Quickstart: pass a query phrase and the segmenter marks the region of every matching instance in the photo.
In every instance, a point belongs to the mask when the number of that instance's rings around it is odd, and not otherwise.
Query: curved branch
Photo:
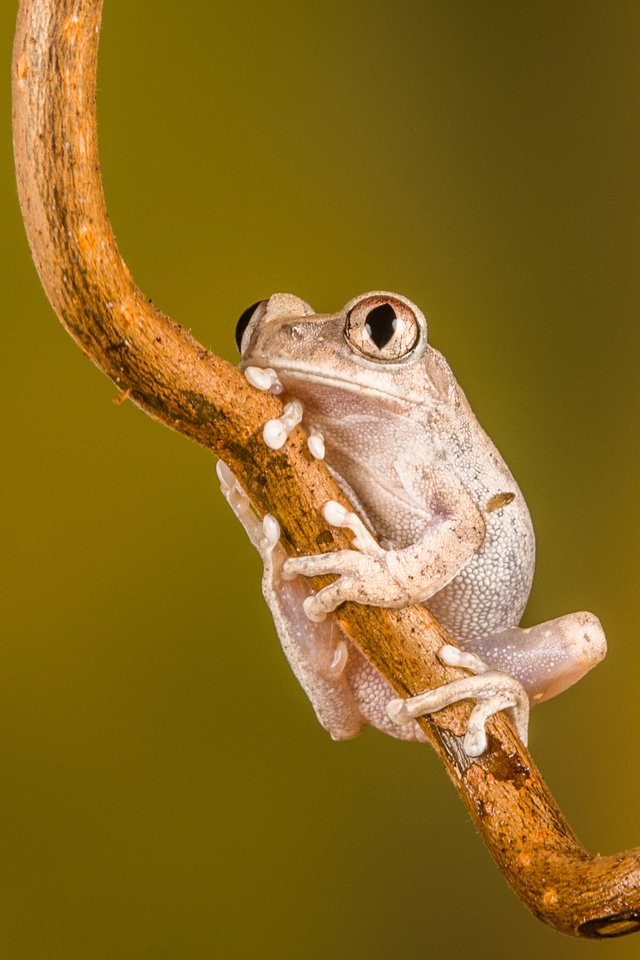
[[[20,202],[33,257],[45,290],[62,323],[84,351],[133,401],[155,418],[215,451],[230,464],[259,511],[276,514],[291,550],[305,553],[349,546],[342,533],[327,531],[319,508],[328,499],[343,499],[322,464],[309,458],[301,429],[297,429],[284,449],[274,454],[261,440],[261,425],[280,413],[280,401],[253,390],[238,371],[210,353],[147,300],[133,282],[117,248],[106,214],[99,172],[95,112],[96,62],[102,0],[22,0],[18,16],[13,62],[14,140]],[[527,753],[502,715],[489,722],[489,750],[472,762],[460,747],[469,707],[458,705],[420,722],[446,768],[494,858],[519,897],[541,919],[567,934],[590,937],[616,936],[640,930],[640,849],[611,857],[590,856],[580,846]],[[424,607],[392,611],[345,604],[338,617],[365,656],[372,661],[403,697],[454,679],[459,673],[443,667],[434,655],[447,637]]]

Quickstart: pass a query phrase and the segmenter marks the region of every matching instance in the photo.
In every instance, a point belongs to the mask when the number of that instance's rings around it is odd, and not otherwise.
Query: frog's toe
[[[464,739],[464,749],[469,757],[479,757],[485,752],[487,745],[486,722],[490,717],[503,710],[509,712],[521,741],[526,747],[528,739],[529,700],[526,693],[519,683],[506,675],[501,674],[495,693],[490,691],[486,700],[480,700],[470,714]],[[475,679],[481,680],[488,678],[486,673]]]
[[[314,622],[319,622],[346,600],[359,598],[360,592],[358,588],[359,572],[364,557],[356,551],[346,550],[293,558],[288,558],[283,565],[282,572],[283,578],[289,580],[301,575],[308,577],[339,574],[338,579],[322,589],[306,598],[303,605],[307,617]]]
[[[529,710],[529,701],[525,690],[519,682],[507,674],[484,669],[484,672],[449,683],[430,691],[404,700],[394,698],[387,707],[390,717],[399,723],[408,723],[411,719],[437,712],[446,707],[466,699],[474,699],[478,701],[470,715],[464,740],[464,749],[468,756],[475,758],[483,754],[487,746],[486,722],[493,715],[503,710],[510,713],[520,739],[526,746]]]
[[[328,500],[323,507],[323,516],[330,525],[351,530],[354,535],[353,544],[357,549],[366,554],[377,556],[383,554],[384,552],[357,514],[348,510],[337,501]]]
[[[229,467],[221,460],[217,460],[216,471],[222,493],[233,511],[242,524],[253,545],[258,547],[264,535],[262,522],[253,510],[250,501]]]
[[[347,600],[351,599],[357,592],[354,581],[351,577],[346,576],[340,578],[333,583],[318,592],[307,597],[303,603],[303,607],[307,617],[314,622],[319,622],[325,619],[327,615]]]
[[[302,420],[303,416],[303,406],[299,401],[295,400],[286,404],[282,415],[280,418],[269,420],[265,423],[263,430],[263,437],[264,441],[268,447],[274,450],[280,449],[285,443],[288,437]]]

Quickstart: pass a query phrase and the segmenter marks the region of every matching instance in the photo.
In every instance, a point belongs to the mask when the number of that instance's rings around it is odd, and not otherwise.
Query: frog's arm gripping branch
[[[328,534],[321,512],[322,503],[343,498],[322,464],[308,455],[303,432],[298,428],[282,450],[273,453],[262,441],[262,424],[280,414],[279,400],[251,388],[238,371],[210,353],[148,301],[133,282],[117,248],[106,214],[98,163],[95,111],[96,63],[102,0],[22,0],[18,16],[13,65],[14,139],[20,201],[33,257],[48,297],[65,327],[83,350],[125,394],[150,415],[208,447],[225,459],[261,513],[268,511],[278,517],[291,552],[307,553],[350,545],[338,530]],[[460,745],[469,710],[465,703],[419,721],[446,768],[490,850],[517,894],[537,916],[561,931],[578,936],[608,937],[640,930],[640,849],[609,857],[587,855],[573,835],[530,758],[502,715],[489,722],[489,750],[471,762]],[[426,609],[382,610],[350,604],[339,610],[340,619],[364,655],[374,663],[403,698],[452,680],[460,674],[441,665],[435,654],[448,639]]]

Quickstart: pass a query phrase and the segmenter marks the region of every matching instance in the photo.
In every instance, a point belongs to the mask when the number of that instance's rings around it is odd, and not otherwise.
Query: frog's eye
[[[403,359],[411,353],[420,341],[426,327],[424,317],[410,302],[395,296],[381,293],[365,295],[348,305],[345,332],[346,339],[357,352],[369,359],[381,362],[391,362]]]
[[[249,325],[253,319],[259,320],[264,315],[267,303],[267,300],[262,300],[254,303],[245,310],[241,315],[237,323],[235,333],[235,338],[238,349],[242,354],[242,342],[243,336]]]

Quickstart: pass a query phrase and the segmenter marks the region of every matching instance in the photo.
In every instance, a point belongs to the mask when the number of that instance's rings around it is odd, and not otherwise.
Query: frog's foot
[[[244,528],[252,544],[258,551],[263,561],[266,571],[272,577],[275,559],[274,554],[280,538],[280,528],[276,519],[271,514],[265,514],[262,520],[255,513],[247,496],[230,469],[222,460],[217,460],[216,471],[222,493]],[[286,555],[281,549],[278,559],[278,568],[282,563]]]
[[[464,750],[469,757],[477,757],[483,754],[487,747],[486,721],[495,714],[503,710],[509,712],[522,742],[526,745],[529,711],[529,700],[526,692],[520,683],[508,674],[491,670],[476,656],[447,644],[437,654],[446,665],[462,667],[476,675],[458,680],[405,700],[392,699],[386,708],[390,716],[397,723],[408,723],[415,718],[436,712],[457,702],[467,699],[478,700],[470,715],[464,739]]]
[[[223,493],[244,527],[250,539],[261,555],[264,566],[262,588],[265,599],[270,609],[283,650],[296,676],[312,703],[318,718],[334,739],[347,739],[356,736],[365,722],[347,675],[350,654],[348,640],[337,624],[331,620],[312,626],[302,610],[302,604],[307,592],[303,582],[284,582],[281,575],[282,565],[287,555],[279,541],[280,531],[276,519],[268,514],[260,521],[232,472],[223,462],[218,461],[217,472]]]
[[[216,473],[222,493],[233,511],[242,524],[253,545],[258,548],[262,535],[262,523],[254,511],[247,495],[226,463],[222,460],[218,460],[216,464]]]
[[[283,576],[287,579],[293,579],[300,575],[308,577],[337,574],[339,578],[304,601],[304,611],[310,620],[318,623],[343,602],[350,600],[360,603],[385,607],[405,606],[411,599],[403,585],[392,576],[386,561],[387,552],[380,547],[359,517],[335,501],[328,501],[323,507],[323,515],[330,525],[350,529],[354,534],[353,545],[358,548],[286,559],[283,569]]]
[[[283,393],[283,387],[279,380],[275,371],[271,368],[264,368],[252,366],[246,366],[243,371],[245,377],[252,386],[264,392],[270,392],[276,395]]]

